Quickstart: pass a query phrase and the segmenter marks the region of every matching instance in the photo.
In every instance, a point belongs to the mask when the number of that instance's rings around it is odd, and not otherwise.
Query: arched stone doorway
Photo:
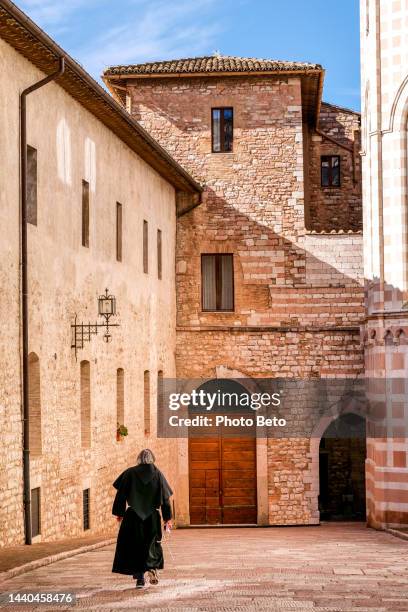
[[[349,413],[340,416],[331,422],[321,437],[319,449],[319,505],[320,519],[337,521],[356,520],[366,520],[365,479],[366,439],[365,419],[356,414]]]
[[[250,432],[245,428],[239,428],[237,432],[232,433],[220,425],[209,433],[208,430],[199,431],[194,427],[194,434],[189,435],[189,494],[190,524],[257,524],[257,444],[255,432]],[[247,394],[248,390],[236,381],[231,379],[216,379],[208,381],[199,387],[196,391],[215,392],[220,388],[231,394]],[[232,417],[238,416],[243,412],[233,407],[222,412]]]

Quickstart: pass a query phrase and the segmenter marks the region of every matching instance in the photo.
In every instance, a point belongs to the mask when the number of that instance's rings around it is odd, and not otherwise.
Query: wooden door
[[[189,443],[190,517],[190,524],[257,524],[257,517],[256,454],[256,438],[232,438],[219,436],[220,437],[206,438],[190,438]]]

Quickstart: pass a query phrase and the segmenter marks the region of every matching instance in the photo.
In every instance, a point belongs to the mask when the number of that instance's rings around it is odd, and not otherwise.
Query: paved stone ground
[[[72,538],[61,541],[37,543],[29,546],[21,545],[0,549],[0,580],[2,580],[1,573],[30,562],[39,560],[45,557],[51,556],[85,546],[93,545],[109,539],[115,535],[112,532],[101,536],[85,536],[76,538]]]
[[[77,594],[76,610],[114,611],[119,610],[178,610],[193,611],[291,610],[330,612],[340,611],[361,612],[408,611],[408,543],[385,533],[368,529],[361,524],[327,524],[319,527],[195,529],[174,531],[165,545],[166,569],[161,573],[159,585],[136,591],[132,580],[127,577],[110,573],[113,551],[112,546],[79,555],[14,578],[0,585],[0,592],[26,590],[74,590]],[[14,606],[0,608],[10,610],[73,610],[65,606]]]

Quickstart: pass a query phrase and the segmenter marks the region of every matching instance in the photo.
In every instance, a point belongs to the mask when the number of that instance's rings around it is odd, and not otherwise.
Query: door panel
[[[223,438],[220,434],[219,438],[199,439],[189,439],[190,518],[191,524],[256,524],[257,520],[256,461],[256,440],[252,438]]]

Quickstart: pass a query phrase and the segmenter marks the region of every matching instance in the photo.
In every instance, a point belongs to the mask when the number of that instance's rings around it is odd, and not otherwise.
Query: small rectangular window
[[[89,530],[90,528],[90,488],[83,490],[83,530]]]
[[[82,180],[82,246],[89,247],[89,184],[86,180]]]
[[[212,152],[231,152],[233,143],[233,108],[212,108]]]
[[[233,254],[203,254],[201,259],[202,279],[202,311],[234,311]]]
[[[145,219],[143,222],[143,269],[144,273],[148,274],[148,223]]]
[[[41,500],[40,489],[39,487],[31,490],[31,509],[32,537],[40,535],[41,531],[41,519],[40,506]]]
[[[26,195],[27,217],[27,222],[33,225],[37,225],[37,150],[31,146],[27,146],[27,161],[26,184]]]
[[[158,279],[162,279],[162,233],[160,229],[158,229],[157,232],[157,262],[158,270],[157,268],[158,275]]]
[[[340,156],[334,155],[330,156],[321,156],[321,187],[340,187]]]
[[[116,204],[116,257],[117,261],[122,262],[122,205],[118,201]]]

